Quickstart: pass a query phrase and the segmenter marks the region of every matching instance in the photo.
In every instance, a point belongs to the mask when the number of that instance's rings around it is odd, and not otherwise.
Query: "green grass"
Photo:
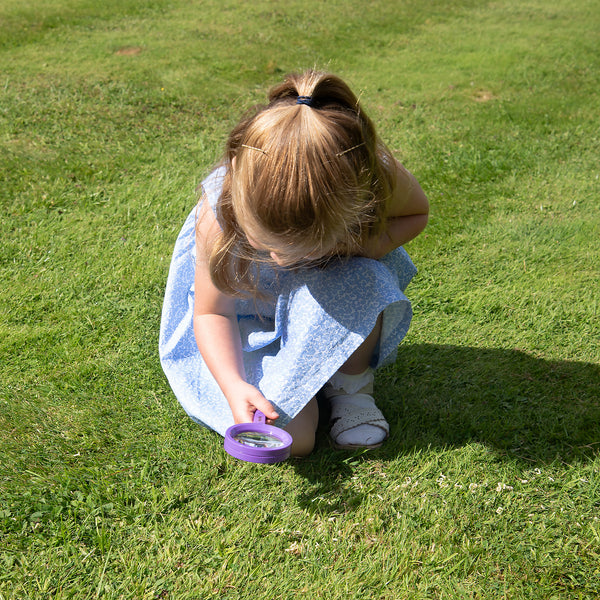
[[[0,7],[0,277],[0,599],[65,598],[216,598],[563,599],[600,597],[600,318],[598,306],[600,244],[598,103],[600,4],[596,1],[537,0],[397,2],[242,2],[5,0]],[[170,256],[177,232],[194,201],[194,188],[219,156],[226,134],[237,118],[288,71],[314,66],[331,69],[346,78],[360,94],[386,141],[420,180],[433,205],[429,229],[407,247],[421,271],[409,289],[416,317],[395,364],[378,375],[375,392],[393,430],[390,440],[377,452],[350,454],[331,450],[322,430],[313,456],[268,467],[237,462],[222,451],[222,438],[193,424],[181,411],[160,369],[157,354],[159,316]]]

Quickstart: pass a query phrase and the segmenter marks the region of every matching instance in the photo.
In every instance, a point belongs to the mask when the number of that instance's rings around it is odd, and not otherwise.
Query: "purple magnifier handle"
[[[267,464],[284,461],[290,456],[292,440],[291,435],[282,429],[266,424],[266,417],[262,412],[257,410],[254,415],[253,422],[234,425],[227,429],[224,440],[224,449],[231,455],[239,459],[250,462]]]

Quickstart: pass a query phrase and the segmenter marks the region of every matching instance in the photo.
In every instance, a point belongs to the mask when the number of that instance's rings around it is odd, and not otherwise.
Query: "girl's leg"
[[[315,436],[318,424],[319,418],[318,404],[316,398],[312,398],[309,402],[292,421],[283,428],[292,436],[293,440],[291,451],[292,456],[308,456],[312,451],[315,444]]]
[[[339,371],[345,374],[352,375],[357,375],[362,373],[369,368],[372,356],[377,346],[381,334],[382,320],[382,314],[380,314],[372,331],[365,340],[340,368]]]
[[[376,406],[372,396],[373,386],[373,374],[369,367],[381,334],[382,318],[381,313],[372,331],[361,345],[347,360],[324,388],[325,396],[330,400],[331,416],[331,437],[336,447],[341,448],[377,447],[388,437],[389,426],[381,412]]]

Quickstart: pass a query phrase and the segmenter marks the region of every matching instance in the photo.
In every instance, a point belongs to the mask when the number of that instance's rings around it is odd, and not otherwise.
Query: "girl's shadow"
[[[566,462],[592,456],[600,446],[600,364],[538,359],[518,350],[486,349],[452,346],[416,345],[401,348],[395,367],[382,374],[378,391],[394,434],[394,444],[399,452],[412,448],[456,446],[471,442],[482,443],[514,459],[534,463],[545,463],[558,459]]]
[[[421,449],[456,447],[471,443],[481,443],[495,450],[501,456],[531,465],[548,463],[557,460],[567,463],[590,459],[600,450],[600,365],[591,363],[543,360],[517,350],[487,349],[442,345],[421,344],[400,347],[396,364],[377,373],[375,394],[378,403],[390,424],[390,438],[382,448],[359,456],[335,451],[327,446],[326,435],[321,431],[314,458],[296,462],[296,468],[308,479],[314,482],[322,496],[335,496],[335,491],[352,472],[352,462],[359,460],[391,460],[399,455]]]

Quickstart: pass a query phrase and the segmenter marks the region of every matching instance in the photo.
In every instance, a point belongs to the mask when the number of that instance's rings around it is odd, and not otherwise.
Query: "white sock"
[[[368,368],[360,374],[352,375],[346,374],[338,371],[330,378],[328,383],[335,390],[342,391],[347,394],[354,394],[360,391],[371,394],[373,390],[374,375],[372,368]]]
[[[339,434],[336,439],[336,443],[343,445],[370,446],[378,444],[384,441],[387,435],[385,431],[378,427],[367,424],[363,424]]]

